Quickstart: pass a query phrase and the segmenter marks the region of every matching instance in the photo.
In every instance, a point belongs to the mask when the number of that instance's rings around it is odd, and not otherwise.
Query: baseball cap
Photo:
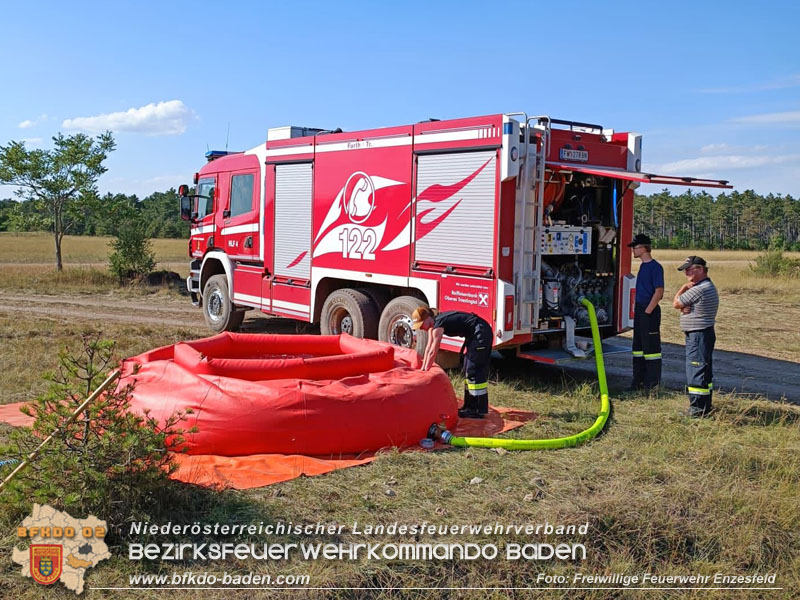
[[[423,312],[420,308],[416,308],[413,312],[411,316],[412,320],[412,327],[416,330],[420,329],[427,315],[423,316]]]
[[[645,245],[652,246],[652,241],[650,237],[645,234],[637,234],[633,239],[627,246],[631,248],[640,245]]]
[[[678,271],[683,271],[690,266],[694,265],[707,266],[707,264],[705,260],[698,256],[688,256],[682,265],[678,267]]]

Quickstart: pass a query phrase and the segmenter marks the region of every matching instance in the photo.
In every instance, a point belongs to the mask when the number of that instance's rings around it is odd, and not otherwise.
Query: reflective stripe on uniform
[[[637,351],[633,350],[632,353],[634,357],[643,357],[644,355],[643,351]]]
[[[655,353],[653,354],[644,354],[645,361],[646,360],[654,360],[659,359],[659,361],[662,357],[662,353]]]
[[[708,388],[703,388],[688,386],[688,391],[690,394],[705,395],[710,395],[712,389]]]
[[[487,382],[481,383],[474,383],[468,382],[467,385],[469,390],[472,391],[485,389],[489,386]]]
[[[488,395],[488,389],[484,388],[480,389],[472,390],[469,390],[473,397],[474,396],[479,396]]]

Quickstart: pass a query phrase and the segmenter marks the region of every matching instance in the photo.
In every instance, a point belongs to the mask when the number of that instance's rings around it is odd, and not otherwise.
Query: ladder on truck
[[[523,113],[517,113],[525,116],[524,135],[524,146],[522,152],[521,175],[518,181],[515,203],[515,261],[516,322],[515,330],[525,330],[530,331],[538,326],[540,307],[541,267],[542,258],[537,246],[537,227],[543,223],[544,191],[547,158],[550,144],[551,120],[549,116],[538,116],[528,117]],[[535,152],[531,154],[531,135],[538,137],[538,144],[534,138]]]

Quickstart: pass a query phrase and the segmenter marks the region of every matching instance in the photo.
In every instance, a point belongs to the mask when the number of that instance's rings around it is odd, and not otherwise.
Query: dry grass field
[[[41,233],[0,233],[0,290],[14,290],[48,294],[114,292],[129,293],[131,290],[121,290],[115,279],[108,270],[108,256],[111,252],[110,237],[65,236],[62,245],[63,270],[60,274],[55,271],[54,244],[52,235]],[[156,239],[151,242],[158,262],[157,269],[173,270],[183,277],[188,275],[189,264],[186,240],[172,239]]]
[[[311,585],[329,590],[280,592],[265,590],[247,593],[246,598],[365,598],[608,598],[627,597],[796,598],[800,583],[800,516],[796,496],[800,485],[800,407],[725,394],[714,397],[718,411],[712,418],[692,422],[678,414],[687,402],[682,392],[662,392],[653,397],[629,394],[612,397],[613,411],[603,435],[582,447],[567,450],[511,453],[477,449],[430,452],[387,452],[369,465],[244,492],[210,492],[177,483],[171,486],[136,518],[158,522],[191,523],[325,522],[470,524],[590,523],[587,536],[447,536],[419,541],[492,543],[577,542],[587,545],[584,561],[439,560],[266,562],[242,561],[130,562],[125,555],[128,539],[109,539],[113,558],[88,572],[87,587],[127,587],[130,574],[215,571],[312,575]],[[15,312],[13,302],[4,301],[1,312],[0,404],[33,398],[45,389],[42,373],[56,366],[58,350],[84,332],[99,331],[116,342],[119,356],[129,356],[154,347],[207,334],[200,317],[184,317],[188,301],[167,292],[150,296],[164,324],[134,323],[100,317],[89,303],[84,316]],[[721,347],[797,361],[800,354],[800,283],[754,278],[742,273],[757,253],[702,253],[722,294],[719,333]],[[507,437],[534,438],[568,435],[592,424],[598,408],[596,384],[549,378],[528,363],[499,363],[490,383],[491,403],[537,412],[540,417]],[[537,574],[573,576],[577,572],[596,574],[777,574],[776,591],[636,591],[597,590],[509,591],[505,588],[535,588]],[[99,278],[100,267],[88,267],[55,285],[53,278],[38,280],[17,263],[47,263],[50,251],[33,250],[48,238],[0,235],[0,298],[20,298],[26,293],[58,295],[63,290],[119,299],[121,313],[140,291],[119,292],[113,283]],[[29,505],[0,518],[0,598],[75,597],[58,585],[47,591],[20,577],[9,557],[16,527]],[[65,243],[67,262],[103,263],[103,240],[69,238]],[[86,598],[196,598],[199,591],[86,590]],[[414,542],[412,537],[346,535],[326,538],[272,537],[269,542]],[[665,265],[669,299],[683,279],[674,269],[689,252],[657,251],[654,255]],[[185,240],[158,242],[158,260],[184,262]],[[664,306],[665,339],[680,341],[670,310]],[[202,597],[227,599],[232,593],[206,589]],[[430,588],[460,588],[442,592],[374,588]],[[464,385],[459,373],[451,374],[456,390]],[[0,445],[10,428],[0,424]]]
[[[45,233],[12,233],[0,232],[0,263],[24,263],[55,264],[54,243],[52,235]],[[111,237],[78,236],[65,236],[62,245],[62,256],[65,265],[91,264],[106,263],[110,248]],[[188,262],[187,240],[173,239],[154,239],[152,245],[158,260],[166,262]]]
[[[722,349],[800,362],[800,279],[793,280],[755,276],[748,270],[759,252],[739,251],[708,251],[654,250],[654,256],[665,268],[665,296],[662,302],[662,340],[683,344],[683,335],[679,327],[677,312],[671,306],[674,295],[687,278],[676,269],[688,255],[697,254],[706,259],[709,265],[709,275],[720,292],[720,306],[717,322],[717,348]],[[800,258],[800,253],[785,253],[789,257]],[[634,272],[638,271],[639,261],[634,260]]]

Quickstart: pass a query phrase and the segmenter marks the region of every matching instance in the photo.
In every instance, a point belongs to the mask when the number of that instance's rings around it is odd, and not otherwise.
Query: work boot
[[[476,397],[470,392],[465,383],[464,394],[464,403],[462,408],[458,412],[459,418],[473,419],[482,418],[478,411],[476,403]]]
[[[708,416],[713,412],[712,401],[713,392],[710,392],[706,397],[704,401],[704,416]]]
[[[488,414],[488,393],[476,397],[476,409],[479,415],[484,415]]]
[[[704,417],[707,413],[707,397],[696,394],[689,394],[689,403],[688,416],[694,418]]]

